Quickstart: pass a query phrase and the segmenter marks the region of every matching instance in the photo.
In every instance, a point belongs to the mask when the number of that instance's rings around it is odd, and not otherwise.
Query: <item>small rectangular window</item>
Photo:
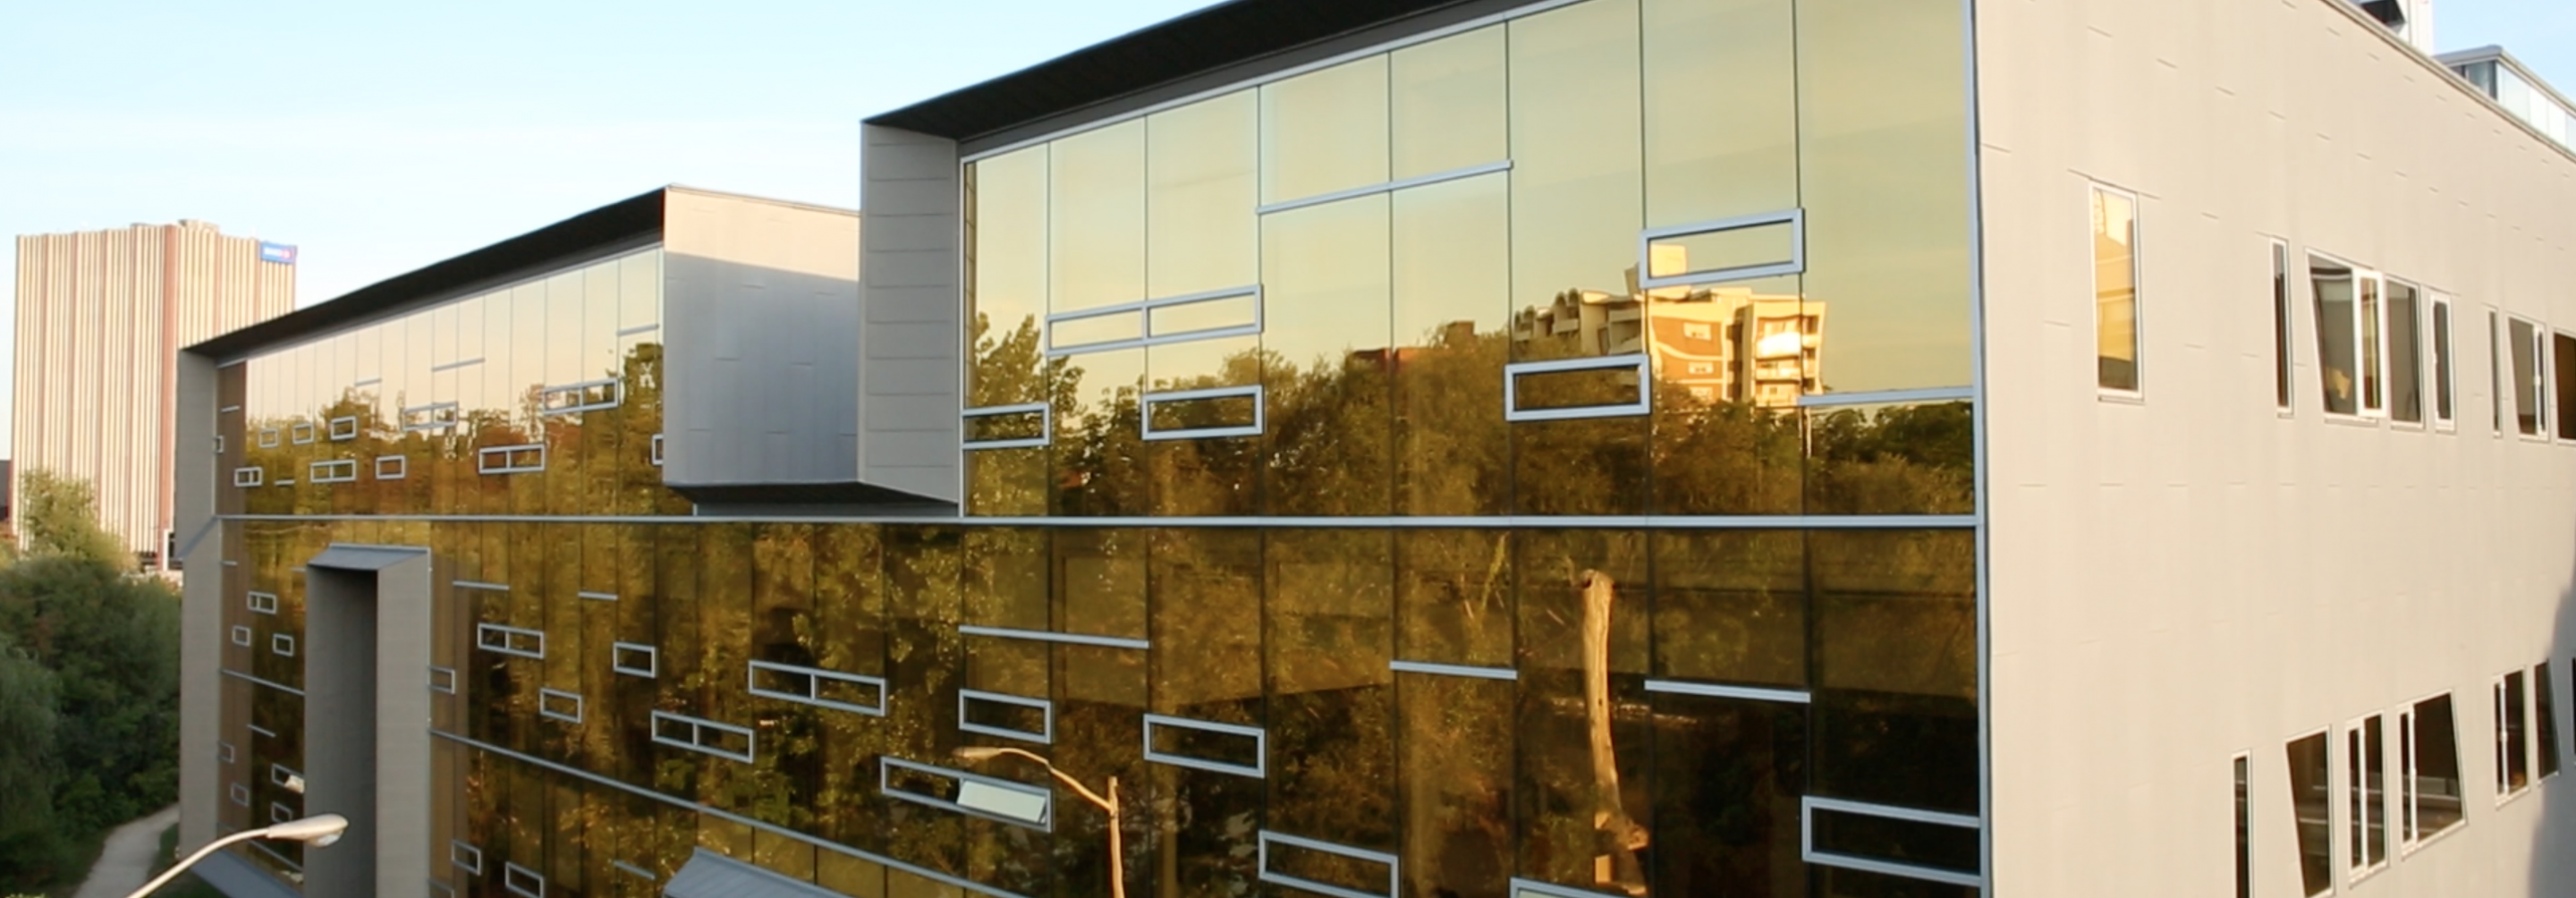
[[[905,760],[889,755],[879,755],[880,793],[890,798],[1043,831],[1052,829],[1052,789]]]
[[[1144,755],[1146,761],[1252,778],[1266,778],[1266,732],[1263,728],[1182,718],[1156,714],[1143,715]]]
[[[2384,793],[2385,783],[2384,730],[2382,717],[2370,716],[2346,731],[2347,861],[2356,879],[2383,866],[2387,859],[2387,834]]]
[[[213,450],[216,455],[222,455],[226,449],[226,438],[220,434],[213,437]]]
[[[390,455],[377,457],[374,461],[374,474],[376,480],[401,480],[407,478],[407,456]]]
[[[2092,190],[2091,240],[2094,278],[2098,366],[2097,385],[2102,390],[2126,393],[2141,393],[2141,340],[2139,324],[2139,264],[2136,244],[2139,233],[2136,198],[2129,194],[2096,184]]]
[[[545,634],[539,631],[486,623],[477,623],[477,643],[479,648],[501,654],[542,660],[545,656]]]
[[[355,482],[358,478],[358,463],[353,459],[314,461],[309,465],[308,478],[313,483],[334,483]]]
[[[958,727],[961,731],[1041,744],[1051,744],[1054,707],[1050,700],[961,688],[958,698]]]
[[[2501,797],[2517,794],[2530,785],[2530,739],[2527,707],[2528,699],[2524,673],[2517,671],[2498,679],[2493,686],[2496,715],[2497,792]]]
[[[1043,402],[1017,405],[970,409],[963,411],[964,447],[968,451],[1046,446],[1050,441],[1052,420],[1051,407]]]
[[[2419,701],[2400,715],[2401,776],[2400,829],[2403,841],[2410,847],[2459,824],[2463,819],[2463,790],[2452,697],[2447,694]]]
[[[1639,416],[1651,413],[1651,358],[1645,354],[1583,357],[1506,364],[1504,375],[1505,418],[1513,422]]]
[[[260,614],[273,615],[278,613],[280,603],[277,594],[252,591],[247,594],[247,606],[251,612]]]
[[[2544,335],[2535,323],[2514,317],[2507,323],[2507,378],[2510,384],[2512,416],[2521,435],[2538,437],[2545,435],[2546,407],[2543,397],[2544,361]]]
[[[2234,862],[2236,898],[2252,898],[2252,874],[2251,849],[2252,818],[2249,782],[2249,756],[2240,754],[2233,759],[2235,848]]]
[[[2555,399],[2556,436],[2563,440],[2576,440],[2576,337],[2563,332],[2552,332],[2549,337],[2550,343],[2551,378],[2546,386],[2546,394]]]
[[[546,447],[542,444],[524,444],[520,445],[487,447],[478,450],[478,468],[480,473],[488,475],[540,472],[546,468]]]
[[[578,599],[593,601],[603,601],[612,602],[619,601],[619,596],[614,593],[595,591],[577,591],[575,594]]]
[[[478,847],[459,841],[451,841],[450,862],[456,867],[478,875],[482,873],[482,854]]]
[[[1264,432],[1264,391],[1261,385],[1250,385],[1144,394],[1142,398],[1142,437],[1147,440],[1199,439],[1258,435]]]
[[[2285,751],[2290,778],[2290,794],[2304,894],[2312,897],[2333,891],[2331,867],[2333,797],[2330,791],[2330,752],[2327,732],[2320,731],[2289,742]]]
[[[1047,355],[1054,356],[1106,351],[1142,346],[1144,342],[1145,310],[1132,306],[1085,310],[1049,317],[1047,329]]]
[[[1977,817],[1900,807],[1811,796],[1802,799],[1802,854],[1811,863],[1974,887],[1980,886],[1981,822]]]
[[[237,755],[234,745],[228,742],[219,742],[218,753],[220,763],[232,763],[236,761]]]
[[[656,678],[658,670],[658,650],[653,646],[631,643],[619,642],[612,645],[612,668],[616,673],[647,678]]]
[[[286,768],[279,764],[270,764],[269,777],[271,784],[286,787],[292,792],[301,793],[302,787],[302,779],[299,772]]]
[[[2509,416],[2506,410],[2505,375],[2505,359],[2508,353],[2498,312],[2490,307],[2485,314],[2489,328],[2487,347],[2490,363],[2490,394],[2491,430],[2494,435],[2500,436],[2504,433],[2505,422]]]
[[[512,862],[504,862],[504,884],[507,891],[523,898],[545,898],[546,879],[535,871]]]
[[[538,709],[542,717],[578,724],[583,721],[584,702],[582,696],[571,692],[541,687],[539,696],[540,700]]]
[[[272,654],[287,657],[295,657],[297,646],[295,637],[290,634],[279,633],[272,635],[271,644]]]
[[[747,692],[761,696],[874,716],[885,716],[886,680],[877,677],[764,661],[749,661]]]
[[[230,639],[233,645],[243,647],[250,647],[253,643],[253,631],[249,626],[236,625],[231,628]]]
[[[233,484],[237,487],[253,487],[262,486],[264,482],[264,469],[256,466],[246,466],[235,469],[233,473]]]
[[[244,783],[233,783],[228,785],[228,799],[237,806],[248,807],[251,803],[252,795],[250,790]]]
[[[359,435],[359,422],[355,416],[334,417],[328,421],[328,436],[333,441],[346,441],[356,439]]]
[[[663,466],[665,459],[665,440],[662,434],[653,434],[649,442],[649,458],[651,466]]]
[[[316,429],[311,422],[297,422],[291,425],[290,434],[290,441],[294,444],[299,445],[310,444],[316,441]]]
[[[2436,424],[2442,429],[2452,429],[2456,424],[2455,396],[2456,392],[2452,313],[2452,303],[2447,297],[2435,296],[2432,303],[2430,356],[2433,370],[2433,408]]]
[[[2543,662],[2533,670],[2532,685],[2535,711],[2532,724],[2536,737],[2536,766],[2538,777],[2546,778],[2560,772],[2559,744],[2555,721],[2555,684],[2549,662]]]
[[[2276,405],[2283,412],[2291,411],[2293,404],[2292,313],[2288,247],[2286,243],[2274,239],[2271,243],[2273,320],[2275,328],[2274,352],[2275,356]]]
[[[258,444],[259,448],[274,448],[280,446],[282,432],[275,428],[266,428],[259,431]]]
[[[297,814],[292,807],[280,802],[272,802],[270,809],[270,824],[285,823],[297,819]]]
[[[1646,276],[1638,285],[1645,289],[1748,279],[1798,273],[1803,270],[1803,215],[1800,209],[1760,215],[1650,230],[1641,234],[1639,266]]]
[[[452,668],[433,666],[428,669],[428,684],[432,691],[447,694],[454,694],[457,690],[457,672]]]
[[[442,430],[454,427],[459,421],[459,405],[455,402],[441,402],[403,408],[400,413],[401,426],[405,433]]]
[[[1257,873],[1261,881],[1339,898],[1393,898],[1401,894],[1400,861],[1396,855],[1263,830],[1257,833]]]
[[[2343,263],[2312,253],[2309,258],[2309,271],[2324,409],[2328,414],[2354,416],[2362,414],[2363,359],[2359,346],[2361,338],[2358,283],[2370,275]]]
[[[1146,341],[1149,345],[1258,333],[1262,326],[1262,299],[1256,288],[1239,288],[1230,290],[1153,300],[1145,308]]]
[[[540,393],[539,415],[556,415],[608,409],[618,406],[622,400],[622,383],[615,379],[602,379],[545,388]]]
[[[2421,424],[2424,420],[2422,311],[2421,292],[2415,286],[2398,280],[2385,280],[2386,354],[2388,374],[2388,411],[2391,419],[2398,422]]]
[[[652,738],[654,742],[746,763],[755,763],[756,741],[753,729],[670,713],[656,710],[651,712]]]

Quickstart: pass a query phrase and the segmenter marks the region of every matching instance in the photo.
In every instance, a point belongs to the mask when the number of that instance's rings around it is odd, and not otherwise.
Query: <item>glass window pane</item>
[[[1527,530],[1514,533],[1520,622],[1518,743],[1519,776],[1515,788],[1522,806],[1519,870],[1529,878],[1603,891],[1643,894],[1653,821],[1651,766],[1656,728],[1650,720],[1620,710],[1649,704],[1641,676],[1649,666],[1646,541],[1642,533],[1613,530]]]
[[[2233,761],[2234,784],[2235,864],[2236,898],[2252,898],[2252,870],[2251,857],[2252,827],[2249,782],[2249,758],[2240,756]]]
[[[1400,660],[1486,667],[1510,666],[1515,635],[1508,575],[1511,569],[1510,541],[1507,531],[1407,529],[1397,531],[1397,576],[1395,596],[1398,609],[1395,657]]]
[[[2561,439],[2576,439],[2576,338],[2563,333],[2551,332],[2549,336],[2550,348],[2551,376],[2547,385],[2548,394],[2555,402],[2556,436]]]
[[[2452,697],[2446,694],[2414,705],[2408,749],[2412,756],[2408,774],[2406,807],[2416,839],[2446,830],[2464,819],[2463,788]]]
[[[966,269],[966,291],[972,355],[966,368],[966,408],[987,408],[1049,401],[1053,365],[1043,354],[1045,340],[1048,148],[1039,146],[976,162],[965,173],[966,238],[972,260]],[[1043,515],[1047,507],[1047,448],[1042,446],[967,452],[967,513],[979,515]]]
[[[1807,414],[1806,514],[1970,514],[1974,512],[1974,436],[1972,404],[1962,401],[1875,406],[1853,406],[1813,409]]]
[[[2513,405],[2518,429],[2522,435],[2542,436],[2544,420],[2539,385],[2542,374],[2538,328],[2529,322],[2515,318],[2508,326],[2510,349]]]
[[[2431,356],[2434,374],[2434,400],[2436,421],[2448,423],[2455,419],[2455,395],[2452,338],[2451,303],[2437,299],[2432,308]]]
[[[2136,240],[2138,232],[2134,199],[2097,188],[2093,191],[2092,229],[2098,368],[2098,385],[2103,389],[2135,392],[2140,389]]]
[[[1444,172],[1506,159],[1505,28],[1493,26],[1392,52],[1389,60],[1392,180]]]
[[[2497,707],[2500,793],[2518,792],[2530,784],[2530,735],[2528,731],[2525,674],[2517,672],[2506,675],[2496,689]]]
[[[2368,275],[2357,278],[2360,360],[2362,406],[2365,412],[2380,412],[2386,409],[2386,367],[2383,337],[2384,324],[2383,293],[2384,283],[2378,275]]]
[[[2535,697],[2535,717],[2533,723],[2537,736],[2538,775],[2545,778],[2560,771],[2559,743],[2556,725],[2555,697],[2557,692],[2550,665],[2545,661],[2533,671]]]
[[[1644,146],[1648,227],[1674,226],[1788,209],[1798,205],[1797,77],[1792,0],[1643,0]]]
[[[2424,422],[2421,299],[2420,291],[2412,285],[2391,280],[2386,284],[2387,360],[2389,387],[2389,412],[2392,420],[2410,423]]]
[[[1727,531],[1668,531],[1655,534],[1654,674],[1658,677],[1803,688],[1807,683],[1806,629],[1808,621],[1804,534],[1798,531],[1731,530]]]
[[[2292,406],[2292,375],[2291,304],[2287,246],[2275,241],[2271,246],[2273,315],[2275,330],[2274,350],[2275,356],[2276,405],[2285,411]]]
[[[1388,181],[1388,59],[1383,55],[1363,58],[1261,87],[1262,203],[1277,203]]]
[[[2314,896],[2331,891],[2333,884],[2331,865],[2331,815],[2333,803],[2329,788],[2329,751],[2326,733],[2321,732],[2290,742],[2285,750],[2290,775],[2291,811],[2295,827],[2304,894]]]
[[[1255,250],[1256,98],[1253,91],[1244,91],[1149,116],[1145,123],[1147,147],[1147,296],[1161,298],[1250,285],[1256,277]]]
[[[1049,187],[1049,311],[1054,314],[1147,299],[1145,279],[1145,122],[1139,119],[1056,140],[1051,146]]]
[[[1267,311],[1261,349],[1278,367],[1265,373],[1270,405],[1264,442],[1270,478],[1265,487],[1267,513],[1298,515],[1383,515],[1390,509],[1390,335],[1392,311],[1388,195],[1374,195],[1268,215],[1263,220],[1263,278]]]
[[[1815,785],[1817,794],[1903,806],[1973,814],[1977,812],[1975,553],[1974,533],[1964,530],[1879,531],[1821,530],[1808,533],[1813,596],[1811,650],[1815,674]]]
[[[2354,415],[2359,413],[2359,361],[2356,350],[2355,273],[2351,267],[2322,257],[2310,256],[2309,271],[2316,323],[2320,377],[2325,411],[2330,414]]]
[[[1392,196],[1391,252],[1392,347],[1387,360],[1393,371],[1396,513],[1422,515],[1485,515],[1506,513],[1510,507],[1509,444],[1501,398],[1511,274],[1508,175],[1495,174],[1401,191]]]

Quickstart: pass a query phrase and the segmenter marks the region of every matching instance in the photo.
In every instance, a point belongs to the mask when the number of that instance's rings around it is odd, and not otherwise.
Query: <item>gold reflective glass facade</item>
[[[1319,516],[1960,514],[1973,507],[1970,414],[1905,407],[1839,408],[1844,393],[1960,404],[1972,383],[1966,70],[1958,8],[1887,0],[1586,0],[1397,45],[980,158],[967,165],[969,409],[1047,404],[1053,432],[968,450],[965,498],[969,516]],[[1224,391],[1227,413],[1192,416],[1206,391]],[[1864,501],[1838,485],[1886,480]]]

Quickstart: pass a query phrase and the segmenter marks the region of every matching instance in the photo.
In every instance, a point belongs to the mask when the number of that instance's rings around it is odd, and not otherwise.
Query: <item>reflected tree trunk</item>
[[[1649,834],[1631,818],[1624,807],[1612,731],[1612,708],[1609,686],[1609,635],[1615,592],[1614,578],[1594,569],[1583,573],[1585,701],[1589,724],[1591,763],[1596,793],[1595,829],[1606,834],[1610,853],[1597,860],[1595,878],[1598,884],[1617,887],[1631,895],[1646,895],[1647,886],[1637,852],[1647,846]]]

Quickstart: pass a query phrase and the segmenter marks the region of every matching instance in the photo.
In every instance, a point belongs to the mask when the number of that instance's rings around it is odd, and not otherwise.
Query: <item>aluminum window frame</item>
[[[1402,894],[1401,858],[1392,853],[1370,850],[1262,829],[1257,831],[1256,872],[1260,881],[1341,898],[1394,898]],[[1388,869],[1388,889],[1381,893],[1366,892],[1272,871],[1268,861],[1273,843],[1283,846],[1385,865]]]
[[[298,421],[292,423],[289,428],[289,442],[294,445],[306,445],[314,443],[318,440],[317,430],[312,422],[306,421]]]
[[[270,822],[272,825],[285,823],[298,819],[300,815],[295,809],[282,802],[272,801],[269,807]]]
[[[454,867],[465,870],[474,875],[481,875],[483,871],[483,859],[481,850],[476,846],[457,839],[451,839],[450,848],[450,862]]]
[[[575,724],[583,723],[585,715],[585,704],[583,696],[577,693],[546,687],[540,687],[537,706],[540,717]],[[572,706],[569,714],[562,713],[549,706],[549,700],[569,700]]]
[[[218,741],[218,762],[226,764],[237,762],[237,750],[233,743],[226,741]]]
[[[2384,712],[2373,712],[2347,722],[2340,730],[2337,746],[2345,776],[2336,793],[2346,818],[2336,830],[2343,848],[2343,882],[2356,885],[2391,866],[2391,800],[2387,786],[2389,765],[2386,755],[2389,726]],[[2369,833],[2369,811],[2375,807],[2380,814],[2381,828],[2376,841],[2376,857],[2369,851],[2374,845]],[[2367,776],[2373,768],[2381,775],[2381,785],[2374,795]],[[2370,754],[2368,735],[2374,731],[2380,736],[2380,747],[2375,755]]]
[[[650,713],[651,738],[654,743],[683,749],[748,764],[757,764],[757,734],[752,728],[653,709]],[[703,743],[701,734],[710,729],[742,736],[745,741],[745,751],[739,754]],[[686,740],[665,736],[662,727],[665,722],[677,723],[690,727],[690,738]]]
[[[658,679],[658,649],[651,645],[627,642],[613,642],[611,648],[611,668],[614,673],[650,679]],[[629,666],[619,655],[624,652],[641,652],[647,664],[640,668]]]
[[[258,431],[257,448],[276,448],[282,445],[283,433],[279,428],[263,428]]]
[[[357,459],[341,459],[319,460],[308,463],[307,480],[317,484],[327,484],[356,482],[359,478]]]
[[[457,693],[458,685],[458,672],[453,668],[433,665],[428,668],[428,687],[433,692],[452,695]]]
[[[230,632],[230,640],[232,645],[246,648],[254,645],[254,634],[251,627],[244,625],[234,625]]]
[[[1256,779],[1267,780],[1267,728],[1193,719],[1161,714],[1147,713],[1142,716],[1141,728],[1143,759],[1148,762]],[[1256,763],[1249,767],[1225,762],[1160,752],[1154,749],[1154,737],[1157,726],[1163,726],[1251,738],[1255,740]]]
[[[2460,325],[2455,298],[2448,294],[2427,289],[2423,294],[2428,297],[2425,332],[2422,336],[2431,352],[2427,364],[2431,377],[2426,389],[2429,425],[2438,433],[2457,433],[2459,416],[2458,391],[2457,331]]]
[[[1805,863],[1976,888],[1986,889],[1984,873],[1973,874],[1832,852],[1819,852],[1814,845],[1814,823],[1817,810],[1984,831],[1982,820],[1974,816],[1808,795],[1800,797],[1800,851]]]
[[[651,466],[659,467],[665,464],[665,437],[661,434],[657,433],[652,435],[649,441],[649,460]]]
[[[2500,807],[2533,792],[2538,785],[2537,766],[2534,762],[2533,693],[2529,683],[2529,671],[2526,667],[2490,677],[2491,711],[2493,715],[2494,743],[2491,759],[2494,763],[2495,805]],[[2507,729],[2507,682],[2516,676],[2522,679],[2520,708],[2521,736],[2515,740]],[[2521,756],[2526,780],[2518,787],[2510,784],[2510,760],[2507,751],[2517,751]]]
[[[1653,412],[1652,354],[1628,354],[1507,363],[1504,367],[1502,401],[1505,420],[1509,422],[1543,421],[1646,416]],[[1613,369],[1632,369],[1637,377],[1637,398],[1632,403],[1525,410],[1517,410],[1517,378],[1524,376]]]
[[[542,387],[537,398],[539,417],[544,417],[616,408],[623,403],[623,382],[616,378],[603,378],[566,384]],[[581,401],[561,407],[548,405],[556,396],[574,396]],[[594,399],[589,391],[605,388],[605,399]]]
[[[885,754],[879,756],[879,793],[889,798],[1043,832],[1053,832],[1055,797],[1052,788],[923,763]],[[931,776],[956,780],[962,785],[971,783],[1041,799],[1044,811],[1038,821],[988,811],[958,802],[891,788],[891,771],[895,769],[902,769]]]
[[[1266,432],[1266,387],[1260,384],[1196,389],[1139,394],[1141,439],[1148,441],[1204,439],[1257,436]],[[1153,408],[1159,404],[1247,397],[1252,400],[1253,418],[1251,425],[1243,425],[1157,430],[1153,423]]]
[[[2252,751],[2248,749],[2236,753],[2230,759],[2233,787],[2232,821],[2236,837],[2232,861],[2236,881],[2235,898],[2253,898],[2253,854],[2252,849],[2254,825],[2251,761]]]
[[[2307,264],[2301,270],[2301,278],[2307,284],[2312,313],[2318,304],[2314,287],[2316,262],[2322,261],[2348,269],[2352,280],[2349,320],[2354,378],[2352,399],[2354,413],[2334,412],[2320,394],[2320,405],[2329,420],[2378,423],[2387,421],[2387,374],[2385,274],[2380,269],[2308,246],[2305,250]],[[2375,341],[2365,341],[2363,282],[2378,283]],[[2381,394],[2378,407],[2371,406],[2368,385],[2373,376],[2379,380]],[[2326,370],[2325,359],[2320,355],[2318,362],[2320,390],[2324,385]],[[2324,339],[2324,329],[2321,319],[2315,327],[2318,339]]]
[[[329,419],[326,423],[326,435],[330,441],[337,442],[355,440],[359,435],[360,431],[358,418],[354,416],[342,416]],[[346,426],[345,432],[342,425]]]
[[[408,457],[404,455],[385,455],[373,459],[373,478],[380,481],[407,480]],[[387,471],[387,462],[393,462],[391,473]]]
[[[271,635],[270,646],[271,653],[283,657],[293,658],[297,656],[297,640],[293,634],[285,633],[277,633]]]
[[[2099,343],[2102,333],[2099,273],[2101,261],[2089,237],[2097,225],[2089,222],[2085,252],[2089,291],[2092,295],[2091,315],[2095,320],[2093,331],[2096,342],[2097,364],[2095,389],[2098,397],[2111,400],[2136,402],[2145,400],[2148,375],[2145,303],[2147,292],[2144,282],[2144,231],[2145,205],[2141,193],[2099,181],[2087,180],[2087,206],[2097,206],[2101,196],[2115,196],[2127,201],[2130,211],[2128,240],[2131,319],[2132,388],[2103,386],[2099,370]]]
[[[2522,432],[2519,420],[2519,391],[2526,385],[2517,383],[2504,406],[2510,412],[2505,416],[2515,422],[2513,433],[2528,442],[2547,443],[2554,441],[2554,404],[2551,390],[2554,365],[2551,355],[2552,329],[2546,324],[2535,319],[2509,312],[2505,313],[2500,346],[2505,350],[2500,359],[2501,374],[2509,379],[2512,368],[2511,353],[2516,347],[2512,334],[2513,325],[2517,323],[2529,326],[2533,333],[2533,382],[2527,385],[2533,390],[2535,413],[2535,431]]]
[[[303,778],[300,771],[285,767],[281,764],[271,762],[269,766],[268,779],[271,785],[285,787],[292,791],[297,791],[301,786],[296,784]]]
[[[2276,412],[2279,417],[2292,418],[2296,415],[2297,378],[2295,374],[2296,346],[2296,281],[2290,264],[2292,257],[2290,242],[2277,237],[2268,239],[2274,276],[2273,293],[2275,336],[2273,349],[2276,393]]]
[[[883,718],[891,696],[888,681],[882,677],[767,661],[751,660],[746,662],[746,691],[751,695]],[[878,702],[874,707],[854,703],[822,698],[820,692],[824,680],[873,686],[878,692]],[[759,687],[759,675],[764,670],[785,675],[806,677],[807,690],[801,694]]]
[[[278,594],[253,590],[246,593],[246,606],[252,613],[275,616],[280,613],[280,600]]]
[[[2395,712],[2398,731],[2398,786],[2395,797],[2396,814],[2391,820],[2398,829],[2396,857],[2405,858],[2467,825],[2467,772],[2458,732],[2459,719],[2457,695],[2447,692],[2437,692],[2418,697],[2406,703]],[[2458,777],[2452,781],[2456,802],[2455,819],[2440,829],[2425,830],[2421,824],[2424,795],[2415,786],[2421,770],[2422,753],[2415,748],[2422,735],[2421,708],[2437,699],[2448,699],[2451,705],[2452,729],[2442,735],[2449,743]]]
[[[232,486],[245,488],[264,486],[264,468],[255,465],[238,467],[233,470]]]
[[[978,418],[1035,413],[1040,415],[1041,431],[1038,437],[978,441],[968,438],[961,441],[961,448],[966,451],[1043,447],[1051,444],[1054,431],[1054,421],[1051,404],[1040,402],[964,409],[961,414],[961,424]],[[972,429],[961,426],[961,436]]]
[[[246,784],[238,782],[228,783],[227,790],[228,799],[234,804],[243,807],[250,807],[252,796],[250,789]]]
[[[402,433],[438,431],[454,428],[462,422],[459,403],[451,400],[404,407],[399,412]]]
[[[476,649],[514,657],[542,660],[546,657],[546,635],[543,631],[492,623],[478,622],[476,626]],[[522,648],[514,637],[533,637],[534,649]],[[489,637],[496,634],[502,637],[497,642]]]
[[[2432,289],[2420,282],[2381,271],[2379,279],[2381,318],[2380,338],[2383,373],[2383,414],[2394,429],[2425,431],[2432,429],[2434,417],[2429,346]],[[2415,299],[2415,365],[2412,373],[2418,405],[2418,420],[2408,421],[2396,417],[2394,403],[2397,381],[2401,373],[2392,352],[2398,345],[2391,332],[2397,319],[2394,314],[2392,290],[2397,286],[2413,291]]]
[[[958,690],[957,707],[957,728],[963,732],[1044,745],[1052,745],[1056,713],[1054,703],[1049,699],[982,690],[962,688]],[[1042,715],[1042,730],[1032,732],[970,722],[967,714],[969,701],[981,701],[1039,710]]]
[[[477,450],[478,474],[489,476],[544,472],[547,464],[547,448],[545,443],[527,443],[510,445],[482,447]],[[533,463],[526,462],[521,456],[532,453]],[[496,466],[493,461],[498,456],[500,464]]]
[[[1046,315],[1045,338],[1042,355],[1049,359],[1143,347],[1260,334],[1266,325],[1265,298],[1262,285],[1251,284]],[[1251,322],[1156,335],[1152,331],[1152,312],[1160,309],[1215,302],[1244,297],[1250,297],[1253,314]],[[1059,346],[1055,341],[1056,327],[1060,323],[1113,317],[1129,313],[1136,317],[1136,336]]]
[[[974,636],[1137,650],[1151,650],[1151,640],[1125,637],[970,625],[959,625],[956,630],[963,636]]]
[[[2491,436],[2500,440],[2505,433],[2505,422],[2511,417],[2507,411],[2507,400],[2504,388],[2504,375],[2508,362],[2505,352],[2506,331],[2502,322],[2502,314],[2499,307],[2487,304],[2484,308],[2488,329],[2487,347],[2490,364],[2490,390]]]
[[[528,898],[545,898],[546,880],[542,874],[511,861],[505,861],[503,872],[503,883],[506,890],[510,893]],[[532,879],[536,885],[532,891],[520,883],[521,878]]]
[[[1803,207],[1682,225],[1653,228],[1641,231],[1637,242],[1638,284],[1640,290],[1729,282],[1803,273],[1805,269],[1805,225]],[[1657,277],[1644,276],[1652,270],[1651,248],[1658,239],[1770,227],[1781,224],[1789,225],[1791,243],[1789,259],[1777,262],[1733,266]]]

